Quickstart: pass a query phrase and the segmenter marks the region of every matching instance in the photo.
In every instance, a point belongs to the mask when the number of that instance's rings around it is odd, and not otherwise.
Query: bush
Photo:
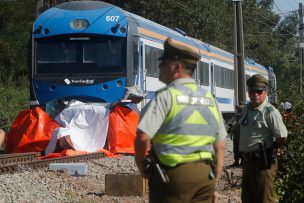
[[[29,108],[29,87],[25,86],[26,87],[22,87],[10,86],[6,85],[6,86],[1,85],[0,90],[0,128],[5,129],[3,130],[8,131],[10,128],[12,123],[15,119],[19,113],[21,111]]]
[[[281,202],[296,203],[304,202],[304,195],[303,191],[304,185],[304,103],[303,105],[304,98],[304,94],[299,94],[300,90],[296,86],[292,86],[287,93],[288,93],[288,96],[285,96],[285,101],[289,101],[293,106],[293,113],[296,118],[291,122],[286,122],[286,126],[289,132],[287,145],[282,148],[283,152],[282,156],[280,160],[280,172],[278,178],[276,182],[276,193],[280,196]]]

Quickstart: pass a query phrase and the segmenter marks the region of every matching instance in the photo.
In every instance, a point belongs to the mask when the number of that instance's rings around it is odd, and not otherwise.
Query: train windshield
[[[101,38],[93,37],[60,37],[58,38],[53,38],[37,39],[35,49],[36,68],[34,74],[40,76],[81,76],[115,75],[123,75],[126,71],[126,38],[110,37],[105,37]]]

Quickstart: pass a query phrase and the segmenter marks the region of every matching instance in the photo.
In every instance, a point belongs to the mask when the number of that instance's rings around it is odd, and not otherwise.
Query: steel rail
[[[30,152],[26,153],[21,153],[5,154],[1,154],[0,157],[0,166],[8,164],[16,163],[21,162],[29,161],[33,160],[37,160],[40,155],[41,157],[41,153],[39,152]]]
[[[8,173],[12,173],[22,169],[28,170],[26,169],[34,169],[34,170],[48,167],[49,163],[59,163],[78,162],[85,161],[95,159],[104,158],[104,153],[91,153],[89,154],[72,156],[64,157],[52,158],[39,160],[27,161],[19,163],[15,163],[6,165],[0,166],[0,174]]]

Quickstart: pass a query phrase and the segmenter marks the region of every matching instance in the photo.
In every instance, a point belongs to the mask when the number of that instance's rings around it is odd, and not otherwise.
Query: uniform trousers
[[[233,138],[233,147],[234,159],[235,163],[239,163],[240,159],[239,148],[240,137],[240,133],[239,130],[235,132],[234,131]]]
[[[213,172],[210,164],[203,162],[193,162],[189,163],[186,163],[170,169],[165,169],[170,181],[169,183],[163,183],[159,175],[154,171],[151,175],[149,179],[149,203],[154,203],[211,203],[215,189],[215,178],[212,177]]]
[[[273,203],[277,202],[274,196],[274,186],[275,176],[277,172],[278,168],[278,162],[273,163],[269,169],[265,169],[262,159],[254,159],[252,160],[242,161],[243,170],[242,183],[242,193],[241,195],[242,203]]]

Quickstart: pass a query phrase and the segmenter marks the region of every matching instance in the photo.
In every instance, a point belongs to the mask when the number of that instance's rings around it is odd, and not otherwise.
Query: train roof
[[[96,27],[102,28],[103,27],[108,27],[97,20],[106,15],[113,15],[120,16],[120,20],[119,22],[120,26],[126,26],[127,22],[134,22],[137,27],[139,35],[162,43],[167,37],[171,37],[176,40],[194,49],[198,49],[201,55],[208,58],[214,58],[229,59],[225,61],[233,63],[233,55],[229,53],[196,39],[184,35],[177,31],[142,17],[124,10],[108,3],[96,1],[77,1],[73,2],[65,2],[57,5],[47,10],[38,17],[35,22],[33,28],[33,32],[35,33],[34,38],[46,37],[44,31],[38,32],[37,31],[47,28],[48,32],[47,36],[59,35],[66,33],[79,33],[79,31],[72,29],[68,26],[73,19],[82,18],[87,18],[90,24],[94,23]],[[102,31],[105,34],[111,35],[110,30],[97,30],[89,27],[81,33],[97,34]],[[58,30],[58,21],[62,26]],[[109,26],[115,26],[115,22]],[[119,35],[123,37],[127,35]]]
[[[199,49],[201,55],[204,55],[204,52],[208,52],[210,51],[208,45],[199,41],[199,40],[192,38],[176,30],[169,28],[157,23],[137,15],[126,11],[126,12],[129,16],[136,24],[138,28],[139,35],[159,42],[163,42],[168,38],[166,37],[170,37],[182,43],[183,43],[193,49]]]
[[[76,1],[72,2],[66,2],[57,5],[45,11],[37,17],[34,23],[33,28],[34,38],[38,38],[49,37],[57,35],[72,34],[98,34],[102,33],[105,35],[120,37],[126,37],[127,33],[118,31],[114,33],[111,29],[115,27],[119,22],[120,29],[122,26],[126,31],[128,23],[128,19],[123,10],[113,5],[104,2],[92,1]],[[87,21],[87,27],[80,29],[72,27],[72,23],[77,20],[82,20]],[[114,20],[106,19],[107,16],[114,17]]]
[[[194,38],[187,36],[185,36],[179,32],[142,17],[129,12],[127,12],[130,17],[136,22],[138,27],[139,27],[139,32],[141,36],[146,37],[152,38],[157,41],[162,42],[169,36],[183,43],[184,43],[194,49],[199,49],[200,54],[204,57],[211,58],[220,59],[230,63],[233,63],[233,54],[230,53],[211,45]]]
[[[47,28],[49,31],[48,36],[64,34],[65,33],[79,33],[79,30],[72,30],[69,25],[73,19],[88,19],[90,25],[94,24],[94,26],[90,26],[81,32],[84,33],[97,34],[101,33],[109,35],[114,35],[120,37],[126,37],[128,33],[112,33],[111,28],[115,27],[118,23],[120,27],[127,28],[128,24],[132,22],[137,29],[137,33],[133,33],[145,38],[159,42],[164,42],[168,36],[191,48],[199,51],[202,57],[222,61],[230,64],[234,64],[234,56],[233,54],[197,39],[192,38],[182,33],[137,15],[124,10],[108,3],[97,1],[75,1],[73,2],[65,2],[57,5],[47,10],[38,17],[33,26],[34,38],[44,37],[45,35],[44,31],[36,33],[37,29]],[[245,60],[245,65],[246,69],[255,71],[258,73],[268,74],[266,68],[262,65]],[[119,16],[119,22],[105,22],[105,20],[100,20],[106,16]],[[60,22],[60,26],[58,28],[58,22]]]
[[[260,64],[255,62],[252,58],[247,58],[245,62],[245,66],[247,66],[247,70],[248,68],[250,72],[251,70],[251,75],[258,74],[260,74],[267,78],[268,78],[268,69],[264,66]]]
[[[114,8],[115,6],[111,4],[105,2],[93,1],[82,1],[84,2],[78,1],[74,1],[70,2],[64,2],[60,4],[55,5],[54,8],[57,8],[67,10],[75,11],[92,10],[101,9],[103,8],[112,7]]]

